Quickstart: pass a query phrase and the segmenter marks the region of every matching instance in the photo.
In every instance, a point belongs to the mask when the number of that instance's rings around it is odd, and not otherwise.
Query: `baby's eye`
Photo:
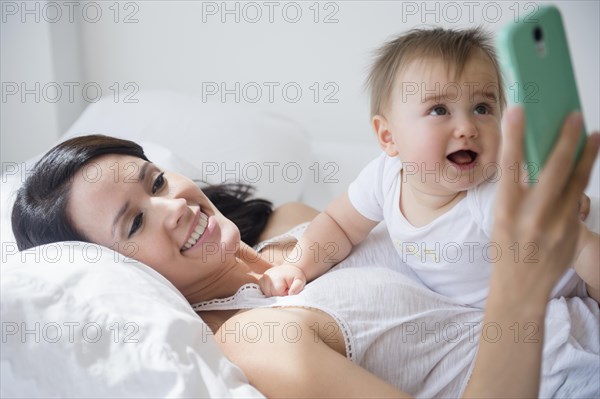
[[[142,224],[143,220],[143,213],[139,213],[134,219],[132,224],[130,232],[128,236],[128,238],[129,238],[138,231]]]
[[[156,178],[153,184],[152,189],[152,194],[155,194],[164,186],[165,182],[164,176],[164,172],[161,172]]]
[[[437,106],[432,107],[429,113],[429,115],[436,115],[440,116],[445,115],[449,112],[447,110],[444,106],[440,105],[435,105]]]
[[[475,111],[478,114],[489,114],[491,110],[490,111],[490,107],[486,104],[480,104],[476,106]]]

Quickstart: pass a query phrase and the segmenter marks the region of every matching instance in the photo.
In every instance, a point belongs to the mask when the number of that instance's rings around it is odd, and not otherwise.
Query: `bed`
[[[147,266],[98,245],[73,242],[50,244],[22,252],[17,251],[10,227],[10,205],[15,191],[38,157],[21,164],[6,165],[2,178],[2,232],[1,301],[2,339],[0,392],[2,397],[37,397],[46,396],[81,397],[264,397],[249,384],[240,369],[227,360],[214,343],[207,326],[195,313],[184,298],[167,280]],[[161,166],[210,183],[232,180],[245,181],[257,186],[257,195],[272,200],[276,206],[291,201],[304,201],[320,209],[335,195],[341,193],[363,165],[377,154],[377,149],[356,144],[312,143],[300,123],[277,115],[239,106],[223,107],[203,103],[200,98],[169,92],[140,92],[138,104],[115,104],[109,97],[91,105],[60,140],[83,134],[104,133],[141,142],[150,160]],[[597,213],[591,220],[598,227]],[[591,207],[598,209],[598,203],[595,199]]]

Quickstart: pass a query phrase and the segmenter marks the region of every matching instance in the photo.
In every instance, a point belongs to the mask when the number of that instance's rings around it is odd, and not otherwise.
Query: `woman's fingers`
[[[592,170],[600,145],[600,133],[596,132],[588,137],[586,143],[583,154],[576,167],[576,168],[571,177],[570,183],[568,187],[568,202],[574,202],[579,200],[583,191],[588,183]]]
[[[554,148],[542,170],[539,176],[540,191],[542,191],[544,196],[550,196],[550,198],[556,198],[563,195],[575,166],[574,160],[577,146],[583,125],[582,116],[580,112],[573,112],[567,118],[562,128],[560,135]]]
[[[496,285],[508,289],[512,289],[514,294],[526,297],[533,289],[540,289],[549,294],[552,288],[571,260],[575,249],[579,225],[577,204],[586,185],[600,144],[599,135],[589,138],[579,163],[575,167],[573,161],[580,130],[576,124],[564,127],[557,145],[542,173],[538,184],[530,187],[523,185],[521,179],[523,154],[524,120],[522,110],[513,108],[507,111],[506,118],[503,122],[503,146],[501,158],[502,174],[498,189],[495,222],[492,239],[509,253],[517,243],[524,251],[535,249],[534,259],[529,257],[502,258],[496,265]],[[519,277],[515,282],[515,276]]]
[[[503,120],[503,125],[502,129],[503,133],[502,152],[500,158],[500,167],[501,175],[498,193],[498,202],[507,206],[515,200],[521,190],[521,165],[523,160],[524,128],[523,109],[514,107],[507,110]],[[510,208],[504,210],[511,212]]]

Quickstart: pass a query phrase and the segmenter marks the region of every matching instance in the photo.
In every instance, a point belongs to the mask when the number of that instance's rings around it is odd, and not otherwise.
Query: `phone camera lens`
[[[538,42],[542,41],[543,36],[542,33],[542,29],[538,26],[536,26],[533,32],[533,35],[536,42]]]

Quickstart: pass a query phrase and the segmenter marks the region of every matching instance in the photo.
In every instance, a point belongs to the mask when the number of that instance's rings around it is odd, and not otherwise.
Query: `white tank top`
[[[405,392],[418,397],[461,397],[473,367],[481,330],[485,326],[485,336],[493,340],[499,332],[494,325],[482,326],[483,314],[481,310],[454,303],[448,298],[435,293],[424,287],[409,267],[401,263],[383,225],[376,228],[365,242],[354,248],[350,256],[331,270],[307,285],[300,294],[293,296],[265,298],[257,284],[245,284],[231,297],[202,302],[192,305],[196,311],[243,309],[266,307],[306,307],[320,310],[330,315],[337,322],[336,326],[323,326],[325,333],[339,327],[344,337],[347,357],[351,360]],[[581,397],[600,392],[596,376],[600,375],[598,351],[598,306],[580,302],[579,310],[588,313],[584,316],[592,319],[590,335],[578,333],[575,342],[569,332],[570,323],[557,323],[555,330],[567,330],[558,341],[546,331],[547,342],[556,347],[547,355],[555,358],[559,348],[567,359],[570,373],[559,372],[554,380],[542,383],[541,396],[554,396],[560,392]],[[563,298],[562,313],[569,315],[568,307]],[[565,384],[564,377],[568,374],[575,385]],[[293,235],[301,234],[303,230],[297,228]],[[590,378],[595,378],[595,385],[590,386]],[[588,386],[588,390],[581,391],[582,384]],[[572,347],[565,353],[565,346]]]

